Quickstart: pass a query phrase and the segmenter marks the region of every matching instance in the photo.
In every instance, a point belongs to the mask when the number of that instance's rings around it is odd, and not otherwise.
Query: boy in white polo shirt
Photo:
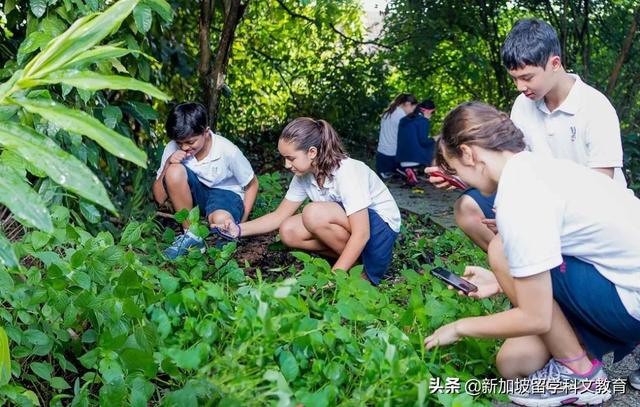
[[[576,75],[567,73],[562,65],[560,45],[556,31],[546,22],[536,19],[525,19],[517,22],[506,38],[501,51],[503,62],[518,89],[521,93],[514,103],[510,118],[523,133],[528,149],[540,155],[568,159],[607,175],[626,188],[626,182],[622,171],[623,155],[618,117],[612,105],[602,93],[585,83]],[[483,196],[475,189],[468,189],[455,204],[456,221],[463,231],[477,244],[486,251],[495,234],[495,214],[493,210],[495,195]]]
[[[211,225],[231,221],[237,224],[247,219],[255,201],[258,189],[258,181],[250,164],[238,147],[227,139],[210,131],[206,110],[203,105],[196,103],[183,103],[175,106],[169,114],[166,124],[167,135],[172,139],[165,148],[153,188],[154,197],[160,205],[170,198],[175,212],[185,209],[191,210],[196,204]],[[204,249],[204,240],[188,231],[189,223],[185,220],[183,227],[185,231],[164,253],[170,259],[186,254],[190,248]]]

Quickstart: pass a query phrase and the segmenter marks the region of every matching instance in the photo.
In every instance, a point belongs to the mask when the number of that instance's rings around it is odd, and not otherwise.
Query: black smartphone
[[[431,270],[431,274],[446,284],[450,285],[463,292],[468,295],[471,292],[477,291],[477,287],[473,284],[468,281],[449,271],[441,267],[436,267]]]

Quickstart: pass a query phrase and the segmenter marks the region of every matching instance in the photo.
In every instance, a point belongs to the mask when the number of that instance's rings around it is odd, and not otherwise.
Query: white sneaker
[[[584,375],[577,374],[563,364],[552,358],[543,368],[533,373],[526,379],[520,381],[515,393],[509,395],[510,400],[517,404],[530,407],[554,407],[563,406],[568,404],[585,405],[601,404],[611,398],[611,393],[607,376],[603,369],[600,361],[594,360],[592,370]]]

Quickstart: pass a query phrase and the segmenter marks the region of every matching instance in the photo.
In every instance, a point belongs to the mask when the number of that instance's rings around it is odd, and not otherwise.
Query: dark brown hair
[[[383,118],[393,113],[398,106],[404,103],[408,102],[414,105],[418,104],[418,100],[413,94],[407,93],[401,93],[396,97],[382,114]]]
[[[525,149],[524,135],[514,124],[506,113],[500,111],[494,107],[484,103],[475,101],[460,104],[448,113],[443,122],[442,132],[437,142],[436,164],[453,175],[455,170],[449,166],[444,157],[444,153],[450,157],[462,157],[462,151],[460,147],[463,143],[469,146],[476,145],[485,149],[496,151],[508,151],[516,153]]]
[[[294,142],[298,150],[307,151],[312,147],[316,147],[318,152],[314,162],[316,179],[321,187],[325,180],[331,178],[331,174],[335,169],[339,167],[341,161],[348,157],[337,133],[329,123],[323,120],[317,120],[307,117],[301,117],[293,120],[283,129],[280,139],[289,142]]]

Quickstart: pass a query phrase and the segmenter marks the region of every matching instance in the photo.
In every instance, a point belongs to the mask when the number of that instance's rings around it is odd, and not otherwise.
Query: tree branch
[[[632,21],[623,44],[622,49],[615,64],[610,76],[606,92],[611,97],[611,93],[615,87],[618,78],[625,60],[627,57],[631,48],[633,41],[633,39],[637,31],[638,20],[640,16],[640,6],[638,6],[635,11],[632,17]]]

